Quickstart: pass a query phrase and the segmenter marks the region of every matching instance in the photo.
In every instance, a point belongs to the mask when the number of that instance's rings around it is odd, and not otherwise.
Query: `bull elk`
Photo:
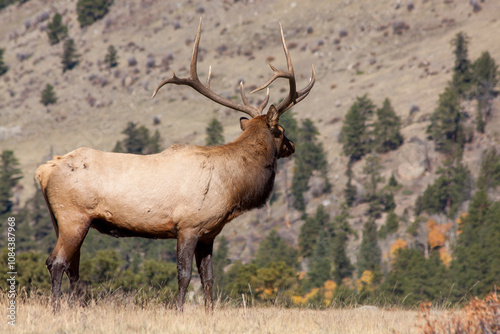
[[[57,244],[46,262],[51,278],[54,311],[60,308],[61,282],[63,273],[67,273],[72,291],[79,277],[80,248],[90,228],[115,237],[177,238],[177,250],[178,292],[176,306],[181,311],[191,276],[192,260],[194,255],[203,287],[205,307],[209,310],[213,308],[212,293],[213,278],[212,265],[212,255],[214,239],[221,231],[225,224],[246,211],[263,206],[269,197],[273,187],[277,167],[277,159],[287,157],[294,153],[294,144],[285,135],[285,131],[279,124],[279,118],[285,111],[305,98],[313,87],[315,80],[314,66],[309,84],[297,92],[292,63],[280,24],[282,42],[287,62],[288,71],[279,71],[269,63],[273,73],[272,77],[254,92],[267,88],[267,96],[258,107],[250,105],[245,95],[242,83],[240,88],[243,105],[214,93],[210,88],[211,69],[206,84],[201,83],[197,74],[197,58],[201,32],[200,20],[192,54],[189,78],[180,78],[175,75],[159,84],[154,91],[152,99],[165,84],[187,85],[217,103],[250,115],[250,119],[242,117],[240,121],[242,133],[235,141],[221,146],[209,147],[189,145],[174,145],[160,153],[145,156],[139,155],[104,152],[88,148],[79,148],[63,156],[57,156],[37,169],[36,174],[51,215],[57,238]],[[261,114],[269,99],[269,85],[278,78],[286,78],[289,83],[289,93],[277,106],[271,105],[266,114]]]

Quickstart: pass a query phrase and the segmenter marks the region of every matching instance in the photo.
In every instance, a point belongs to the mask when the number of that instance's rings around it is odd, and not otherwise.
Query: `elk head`
[[[242,131],[245,131],[255,123],[266,124],[274,139],[277,150],[277,158],[283,158],[288,157],[293,154],[295,150],[294,143],[285,136],[285,131],[283,127],[279,125],[279,118],[283,113],[302,100],[307,96],[314,85],[315,81],[315,75],[314,66],[312,66],[312,75],[309,83],[304,89],[297,91],[296,84],[292,62],[284,37],[283,29],[280,22],[280,29],[282,42],[287,62],[288,71],[281,71],[277,69],[268,61],[269,66],[273,71],[273,76],[263,85],[251,92],[254,93],[267,88],[266,99],[257,107],[250,105],[245,94],[243,82],[240,82],[240,91],[243,104],[237,103],[229,99],[223,97],[210,90],[211,76],[212,72],[210,66],[208,77],[205,85],[199,80],[197,72],[197,61],[198,51],[201,35],[201,18],[200,20],[191,59],[190,70],[190,76],[187,78],[178,78],[173,71],[172,77],[161,82],[155,89],[151,98],[155,97],[160,88],[167,84],[186,85],[191,87],[201,94],[207,97],[217,103],[232,109],[240,111],[249,115],[251,119],[243,117],[239,120]],[[277,106],[271,105],[266,114],[262,113],[269,100],[269,87],[277,78],[284,78],[289,80],[289,93]]]

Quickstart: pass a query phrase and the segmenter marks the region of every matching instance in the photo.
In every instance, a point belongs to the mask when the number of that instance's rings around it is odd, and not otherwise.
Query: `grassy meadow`
[[[206,314],[202,305],[187,303],[184,312],[179,314],[176,310],[157,303],[151,303],[145,306],[141,306],[123,299],[112,297],[108,300],[100,300],[85,307],[79,306],[70,307],[67,300],[62,303],[61,311],[58,315],[53,314],[48,298],[34,298],[23,301],[19,297],[15,327],[8,325],[6,317],[2,317],[0,328],[1,333],[134,333],[201,333],[205,334],[214,333],[350,333],[356,334],[361,333],[418,333],[418,312],[393,309],[380,309],[367,307],[355,308],[318,310],[274,307],[257,307],[245,308],[217,304],[213,314]],[[0,304],[2,311],[7,309],[7,298],[3,297]]]

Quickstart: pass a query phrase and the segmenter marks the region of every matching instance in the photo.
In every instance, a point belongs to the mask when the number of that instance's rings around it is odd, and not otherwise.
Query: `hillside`
[[[300,88],[309,81],[311,63],[316,67],[317,82],[308,98],[293,110],[298,119],[311,118],[318,127],[328,156],[329,175],[334,191],[329,197],[310,198],[307,213],[313,213],[321,202],[333,216],[338,211],[346,179],[344,175],[347,161],[338,138],[344,116],[356,97],[366,93],[379,106],[387,96],[404,123],[405,144],[398,150],[382,155],[383,175],[387,180],[393,172],[402,188],[396,195],[396,213],[400,215],[407,209],[411,212],[416,198],[436,177],[435,171],[443,159],[426,139],[425,131],[440,94],[451,77],[453,57],[450,41],[461,30],[470,37],[469,57],[474,60],[486,49],[500,64],[500,47],[496,33],[500,28],[500,2],[488,0],[481,4],[482,10],[473,12],[468,0],[418,0],[411,11],[405,5],[397,9],[396,1],[351,0],[330,2],[274,0],[268,1],[188,1],[178,2],[147,0],[115,1],[107,17],[82,30],[76,18],[75,1],[32,0],[20,5],[12,5],[0,11],[0,48],[5,48],[4,61],[11,68],[0,80],[0,145],[2,150],[14,150],[21,163],[24,176],[20,196],[23,201],[33,193],[33,175],[36,167],[52,154],[63,154],[82,146],[110,151],[128,122],[133,121],[161,131],[164,148],[174,143],[203,144],[208,121],[215,116],[223,123],[226,141],[233,140],[239,133],[239,113],[222,108],[185,87],[164,87],[154,100],[149,99],[154,87],[174,70],[180,76],[186,75],[198,20],[203,17],[202,52],[198,66],[200,77],[206,76],[210,64],[213,70],[212,89],[222,95],[237,96],[238,81],[243,79],[248,89],[265,81],[272,74],[264,61],[272,56],[274,66],[284,69],[285,65],[279,34],[278,22],[282,22]],[[249,213],[229,224],[222,233],[230,240],[232,258],[248,261],[269,229],[277,229],[284,238],[295,244],[302,221],[298,212],[292,212],[291,228],[284,226],[284,204],[279,201],[271,207]],[[62,73],[61,66],[62,44],[50,45],[45,31],[48,21],[57,12],[61,13],[80,55],[80,64],[73,70]],[[500,115],[494,112],[484,135],[478,135],[465,147],[464,160],[473,174],[477,176],[482,149],[499,144]],[[58,103],[45,108],[40,102],[40,93],[47,83],[53,84],[58,98]],[[103,59],[110,44],[118,49],[119,65],[110,71],[104,68]],[[361,205],[351,210],[353,228],[360,230],[365,208]],[[285,82],[277,82],[271,88],[271,103],[284,97]],[[356,186],[361,187],[362,161],[354,166]],[[359,240],[352,239],[348,253],[354,258]],[[423,167],[428,157],[431,163],[430,173]],[[159,125],[152,125],[155,115],[162,121]],[[418,106],[419,112],[410,114],[411,106]],[[498,112],[500,104],[497,98],[493,110]],[[132,56],[137,60],[137,65],[129,66]],[[474,106],[466,104],[466,109],[474,113]]]

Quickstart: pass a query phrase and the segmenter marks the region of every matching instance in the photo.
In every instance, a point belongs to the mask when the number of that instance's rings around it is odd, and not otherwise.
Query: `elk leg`
[[[70,280],[73,286],[78,279],[78,274],[75,275],[75,269],[78,273],[79,256],[80,247],[88,231],[88,224],[78,224],[78,222],[72,221],[76,226],[65,228],[65,226],[58,225],[59,229],[58,240],[56,246],[46,261],[46,264],[51,276],[53,305],[54,312],[58,312],[60,309],[61,285],[62,277],[63,273],[69,271]],[[75,255],[78,259],[78,263],[74,261]]]
[[[205,310],[208,312],[213,310],[213,300],[212,289],[214,280],[213,276],[212,261],[212,256],[214,239],[208,241],[204,242],[198,242],[196,246],[195,252],[196,262],[200,276],[204,294]]]
[[[71,296],[72,298],[76,296],[78,292],[77,289],[77,285],[79,278],[79,274],[80,254],[80,250],[79,248],[75,254],[74,254],[72,259],[69,265],[69,267],[66,271],[66,273],[70,282],[70,286]]]
[[[185,233],[178,236],[177,243],[177,261],[178,283],[177,310],[182,312],[186,293],[191,277],[193,256],[198,239],[196,234]]]

